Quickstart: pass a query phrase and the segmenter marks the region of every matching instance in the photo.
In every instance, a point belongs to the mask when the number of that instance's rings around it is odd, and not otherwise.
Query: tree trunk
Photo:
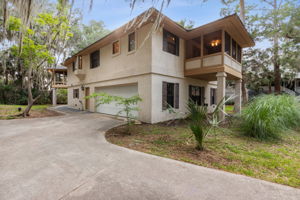
[[[28,104],[26,108],[23,113],[24,118],[25,117],[29,116],[29,113],[33,105],[35,100],[33,99],[32,92],[32,87],[31,89],[32,83],[32,66],[29,66],[28,73],[27,89],[28,93]]]
[[[281,92],[281,75],[280,70],[279,55],[279,48],[278,33],[275,33],[273,40],[273,49],[274,47],[273,56],[274,74],[274,91],[276,94],[280,94]],[[273,23],[274,27],[277,27],[278,25],[277,18],[278,17],[274,16]],[[274,9],[276,12],[277,8],[277,0],[274,0]],[[276,28],[275,29],[276,31]]]
[[[242,79],[241,85],[242,95],[242,103],[245,104],[248,102],[248,94],[246,86],[245,79]]]
[[[241,85],[242,95],[242,103],[244,104],[248,102],[248,94],[246,86],[246,81],[243,77]],[[240,11],[240,17],[243,23],[245,23],[245,11],[244,0],[240,0],[240,5],[239,3]]]
[[[240,17],[243,23],[245,23],[245,11],[244,0],[240,0]]]

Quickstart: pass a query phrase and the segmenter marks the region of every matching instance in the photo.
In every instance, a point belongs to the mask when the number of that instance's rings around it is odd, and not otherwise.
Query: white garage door
[[[135,85],[118,86],[104,87],[99,88],[95,88],[95,92],[100,93],[104,92],[110,95],[117,96],[127,97],[131,97],[138,94],[138,89],[137,84],[133,84]],[[103,104],[97,107],[96,106],[96,111],[102,113],[113,115],[117,115],[118,113],[122,108],[119,106],[118,106],[113,102],[109,104]],[[138,112],[137,111],[133,111],[132,114],[136,117],[138,116]],[[125,113],[121,113],[121,116],[125,116]]]

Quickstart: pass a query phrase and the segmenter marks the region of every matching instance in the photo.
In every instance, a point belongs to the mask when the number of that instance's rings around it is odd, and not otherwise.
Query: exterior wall
[[[163,29],[159,29],[157,32],[153,33],[152,38],[152,72],[166,75],[171,76],[184,78],[184,61],[185,49],[184,44],[185,44],[184,40],[180,39],[179,48],[179,56],[174,55],[170,53],[163,51]]]
[[[151,37],[145,40],[149,33],[150,27],[151,29],[151,24],[148,24],[136,31],[136,36],[137,50],[133,52],[128,53],[128,34],[120,38],[121,53],[117,55],[112,55],[112,43],[109,44],[99,49],[100,51],[100,66],[92,69],[90,69],[90,54],[84,55],[82,57],[82,69],[85,75],[84,79],[80,80],[74,73],[71,66],[68,67],[68,86],[74,86],[96,82],[110,80],[120,78],[147,73],[149,73],[151,68]]]
[[[90,93],[92,93],[97,89],[103,87],[112,86],[116,86],[134,84],[138,83],[138,92],[139,96],[144,100],[138,104],[139,109],[138,119],[144,122],[152,123],[151,122],[151,111],[150,107],[151,103],[151,90],[151,78],[150,74],[146,75],[143,75],[120,79],[100,82],[87,84],[84,86],[90,88]],[[75,108],[79,109],[81,104],[79,104],[79,99],[73,99],[73,89],[79,88],[79,96],[83,103],[83,105],[85,105],[85,101],[83,98],[85,93],[78,87],[69,87],[68,90],[68,105]],[[95,109],[96,103],[94,99],[90,99],[90,111],[95,113]]]
[[[151,120],[152,123],[157,123],[157,122],[169,120],[179,116],[176,116],[176,114],[171,114],[166,110],[162,110],[162,82],[164,81],[174,83],[179,83],[179,109],[175,110],[180,113],[180,117],[181,116],[185,116],[187,112],[186,106],[189,98],[189,85],[205,87],[205,103],[209,105],[208,110],[210,111],[212,108],[210,104],[210,88],[216,88],[216,84],[197,79],[185,78],[177,78],[160,75],[153,74],[152,77],[152,86],[151,90],[152,96],[151,109],[152,113]]]
[[[116,56],[112,56],[112,44],[108,45],[100,49],[100,66],[90,70],[89,55],[83,55],[83,69],[85,74],[85,78],[81,80],[76,77],[72,71],[72,67],[68,67],[68,105],[75,108],[80,109],[84,108],[86,99],[84,99],[85,91],[81,89],[82,85],[90,88],[90,95],[98,88],[110,86],[116,86],[138,83],[138,95],[144,100],[138,104],[139,109],[138,119],[144,122],[153,123],[164,121],[178,117],[176,114],[171,114],[166,110],[162,111],[162,82],[165,81],[175,83],[179,83],[179,107],[178,111],[183,115],[187,113],[186,106],[189,96],[189,85],[200,86],[205,87],[205,103],[210,105],[210,88],[216,88],[216,84],[211,82],[184,77],[184,57],[185,53],[184,40],[180,39],[180,43],[179,56],[171,54],[162,50],[163,38],[162,33],[162,29],[152,34],[145,42],[144,39],[147,35],[151,25],[151,23],[136,32],[138,49],[133,53],[127,54],[127,35],[121,38],[121,53]],[[95,106],[96,104],[94,99],[90,99],[90,111],[95,112]],[[79,99],[73,99],[73,89],[79,88]],[[211,105],[208,109],[211,110]]]

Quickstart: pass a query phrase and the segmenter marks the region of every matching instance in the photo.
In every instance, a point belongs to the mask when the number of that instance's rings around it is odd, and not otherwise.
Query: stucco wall
[[[163,30],[161,27],[161,29],[154,33],[153,32],[152,41],[152,72],[171,76],[180,77],[184,78],[184,55],[185,51],[184,44],[184,40],[180,39],[179,46],[179,56],[174,55],[170,53],[163,51]]]
[[[113,86],[117,87],[121,85],[138,84],[138,92],[139,96],[143,99],[142,103],[141,101],[138,106],[140,110],[139,109],[138,119],[145,122],[151,123],[151,96],[152,94],[148,91],[151,91],[151,77],[148,73],[148,75],[132,76],[134,77],[120,79],[116,80],[106,81],[95,83],[86,84],[85,87],[89,87],[90,89],[90,93],[94,93],[95,89],[101,90],[101,87]],[[77,99],[73,99],[73,89],[77,88],[79,87],[69,87],[68,90],[68,105],[75,108],[79,109],[80,107],[79,100]],[[96,103],[94,99],[90,99],[90,111],[95,112],[95,109]],[[84,91],[80,90],[79,90],[81,101],[82,99],[83,105],[85,105],[85,100],[83,99],[84,95]]]
[[[210,108],[210,88],[216,88],[216,85],[202,80],[197,79],[185,78],[178,78],[159,75],[153,74],[151,77],[152,88],[151,89],[152,96],[151,109],[152,111],[151,122],[154,123],[171,119],[173,119],[178,114],[170,114],[167,110],[163,110],[162,107],[162,82],[164,81],[174,83],[179,83],[179,109],[175,110],[182,115],[182,116],[186,114],[187,110],[186,108],[187,102],[189,98],[189,85],[206,87],[205,88],[205,103],[209,105],[209,110]]]
[[[152,24],[148,24],[136,31],[137,50],[133,52],[128,53],[128,34],[120,38],[121,49],[121,53],[118,55],[112,55],[112,43],[103,47],[99,49],[100,51],[100,66],[92,69],[90,69],[90,54],[83,55],[83,65],[82,69],[85,74],[85,78],[81,80],[75,76],[71,66],[68,67],[68,86],[74,86],[93,82],[109,80],[129,76],[147,73],[149,73],[151,68],[151,37],[147,37]]]

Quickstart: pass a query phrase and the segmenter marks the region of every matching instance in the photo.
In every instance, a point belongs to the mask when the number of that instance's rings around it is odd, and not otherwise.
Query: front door
[[[90,100],[89,99],[85,99],[85,110],[89,110],[90,106]],[[85,89],[85,96],[89,96],[90,94],[90,89],[91,88],[87,87]]]
[[[203,107],[204,103],[204,87],[194,86],[190,85],[189,88],[189,98],[198,105],[202,105]]]

